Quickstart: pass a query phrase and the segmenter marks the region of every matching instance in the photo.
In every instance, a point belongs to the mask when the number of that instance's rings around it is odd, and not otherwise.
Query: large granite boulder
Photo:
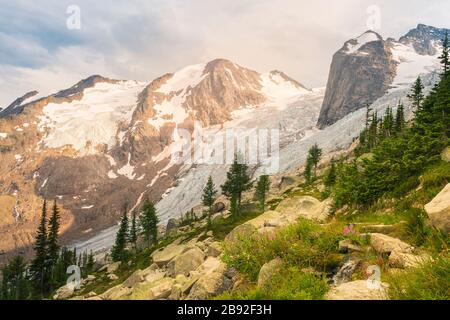
[[[446,233],[450,233],[450,184],[449,182],[438,195],[427,204],[425,206],[425,210],[430,218],[431,224],[442,231]]]
[[[373,286],[368,285],[368,281],[364,280],[355,281],[343,283],[335,287],[332,287],[330,291],[326,294],[325,299],[328,300],[388,300],[387,289],[387,284],[382,283],[381,285],[376,288]]]
[[[204,261],[205,256],[203,252],[198,247],[194,247],[177,256],[167,264],[167,274],[172,277],[174,277],[180,274],[183,275],[188,276],[190,272],[198,268]]]

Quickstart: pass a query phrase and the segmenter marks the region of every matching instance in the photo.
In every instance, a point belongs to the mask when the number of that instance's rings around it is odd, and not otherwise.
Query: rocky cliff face
[[[318,122],[318,127],[323,128],[334,123],[348,114],[358,109],[366,107],[385,94],[388,90],[411,84],[418,75],[428,73],[437,68],[437,55],[440,42],[444,36],[445,30],[420,24],[397,41],[393,39],[383,40],[380,35],[372,31],[368,31],[357,38],[347,41],[341,49],[334,54],[332,61],[325,96]]]
[[[346,42],[342,48],[333,56],[326,92],[322,108],[318,122],[319,126],[322,127],[332,124],[346,115],[360,108],[370,104],[385,93],[393,79],[395,75],[395,63],[392,56],[385,42],[379,35],[374,32],[368,31],[359,37]]]

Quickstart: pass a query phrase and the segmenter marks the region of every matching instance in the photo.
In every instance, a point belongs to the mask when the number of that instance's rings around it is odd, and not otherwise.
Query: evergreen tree
[[[439,58],[442,66],[442,76],[445,77],[450,71],[449,52],[449,46],[448,33],[446,30],[445,36],[442,43],[443,47],[442,53]]]
[[[92,251],[91,250],[89,254],[87,254],[87,258],[84,264],[84,269],[83,271],[86,276],[93,272],[94,271],[95,263],[94,257]]]
[[[48,255],[47,238],[47,211],[46,200],[44,200],[41,218],[36,237],[34,249],[35,255],[30,268],[32,282],[33,280],[34,287],[38,294],[42,297],[46,294],[47,290],[46,285],[48,284],[48,280],[47,259]]]
[[[148,243],[149,248],[152,243],[157,244],[158,227],[157,226],[159,221],[157,215],[156,210],[153,203],[148,200],[146,200],[141,210],[140,221],[141,230],[145,239]]]
[[[119,229],[116,235],[115,243],[111,251],[111,256],[114,262],[115,261],[124,261],[126,257],[126,250],[128,231],[128,219],[127,212],[128,211],[124,210]]]
[[[212,225],[211,224],[211,217],[215,200],[215,199],[217,192],[211,176],[209,176],[207,183],[203,190],[202,201],[203,205],[208,207],[208,226]]]
[[[423,94],[424,87],[423,85],[420,77],[418,77],[414,83],[412,87],[411,93],[407,95],[407,96],[411,102],[414,109],[416,113],[420,111],[422,103],[424,99],[424,92]]]
[[[311,183],[313,179],[313,175],[312,171],[313,165],[311,159],[308,157],[305,168],[304,172],[304,176],[307,184],[309,184]]]
[[[2,282],[0,286],[0,300],[24,300],[29,298],[30,293],[29,282],[26,276],[27,271],[26,266],[25,259],[21,256],[15,256],[12,260],[2,267]]]
[[[129,239],[130,244],[132,244],[134,249],[136,249],[136,246],[139,232],[137,222],[136,213],[133,209],[131,223],[129,234]]]
[[[270,186],[270,182],[269,177],[268,175],[261,175],[258,180],[256,186],[255,194],[255,198],[258,202],[259,207],[263,213],[265,211],[266,195],[269,190]]]
[[[324,183],[327,188],[333,187],[336,182],[337,175],[335,162],[333,161],[332,160],[330,168],[325,176]]]
[[[57,262],[59,256],[59,252],[60,248],[58,242],[60,222],[60,217],[59,210],[57,206],[56,200],[55,199],[52,209],[52,213],[49,220],[49,227],[47,240],[48,252],[48,257],[47,259],[48,267],[53,277],[53,269]]]
[[[317,146],[319,145],[315,144],[309,149],[308,154],[308,162],[310,162],[314,170],[314,178],[316,177],[317,169],[318,164],[322,155],[322,150]]]
[[[399,103],[397,107],[395,119],[395,132],[398,133],[402,131],[404,129],[405,125],[405,121],[404,108],[403,104]]]
[[[248,172],[248,166],[243,163],[239,163],[238,156],[235,156],[234,161],[230,169],[227,173],[227,179],[223,185],[221,186],[223,194],[230,198],[231,204],[231,213],[234,218],[240,215],[242,195],[242,193],[250,189],[252,185]]]

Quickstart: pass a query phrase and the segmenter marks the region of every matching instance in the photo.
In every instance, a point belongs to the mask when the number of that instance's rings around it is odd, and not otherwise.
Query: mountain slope
[[[3,160],[0,164],[0,194],[13,197],[14,208],[7,207],[6,214],[16,218],[0,219],[1,251],[21,250],[31,244],[42,199],[56,199],[63,208],[63,243],[90,236],[116,223],[125,203],[132,212],[145,197],[157,203],[169,188],[180,184],[179,178],[194,169],[194,165],[183,166],[172,159],[171,152],[178,144],[174,139],[176,129],[185,129],[192,134],[195,122],[206,128],[217,128],[236,125],[242,119],[252,118],[263,108],[284,111],[288,106],[313,92],[279,71],[260,74],[223,59],[218,59],[207,63],[189,66],[173,74],[167,74],[149,83],[108,79],[100,76],[93,76],[81,81],[72,87],[52,95],[30,102],[18,98],[14,108],[7,108],[0,115],[0,150]],[[306,110],[308,126],[314,125],[319,103],[313,112]],[[175,212],[160,212],[162,221]],[[266,128],[263,121],[260,126]]]

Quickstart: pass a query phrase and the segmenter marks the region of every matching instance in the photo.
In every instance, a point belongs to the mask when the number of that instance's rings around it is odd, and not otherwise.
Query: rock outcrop
[[[368,281],[364,280],[357,280],[355,281],[343,283],[333,288],[326,294],[325,299],[328,300],[388,300],[387,289],[387,284],[383,283],[378,287],[374,288],[368,284]]]
[[[432,201],[425,205],[425,210],[430,218],[431,224],[442,231],[446,233],[450,233],[450,183],[444,187],[441,191]]]
[[[377,99],[385,94],[393,80],[395,75],[395,62],[386,42],[376,33],[372,31],[368,31],[359,37],[346,42],[342,48],[334,54],[332,61],[324,100],[318,121],[318,125],[322,128],[332,124],[346,115],[356,110],[372,103]]]

